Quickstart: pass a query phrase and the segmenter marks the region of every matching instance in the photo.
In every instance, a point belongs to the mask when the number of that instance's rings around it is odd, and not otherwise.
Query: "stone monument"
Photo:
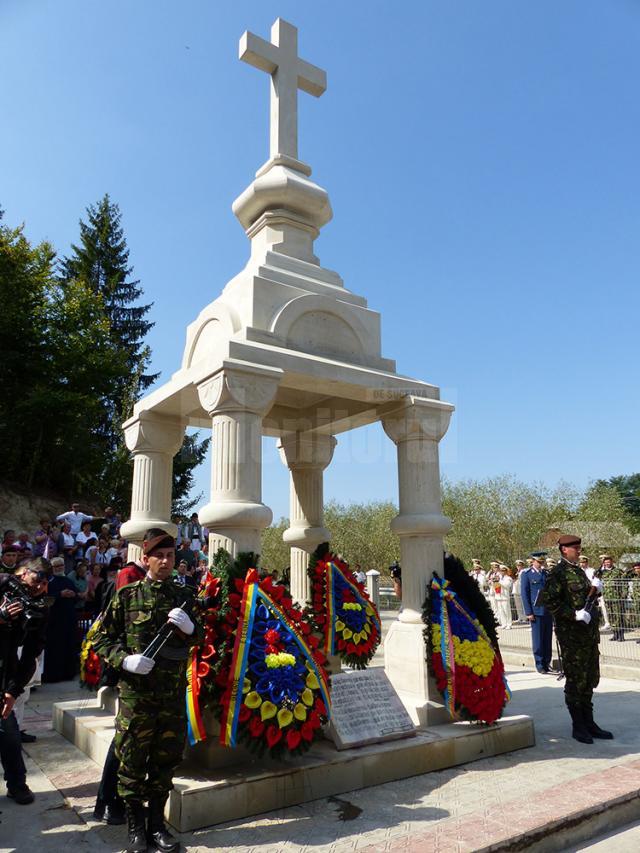
[[[171,465],[187,426],[212,430],[211,489],[208,503],[199,510],[199,520],[210,529],[209,553],[223,547],[233,554],[247,550],[260,552],[261,531],[271,523],[272,512],[261,500],[262,435],[277,437],[281,459],[290,471],[290,526],[283,536],[291,548],[291,591],[298,603],[308,599],[308,555],[331,536],[323,524],[323,471],[331,462],[337,435],[378,420],[398,451],[399,512],[391,527],[400,539],[404,607],[385,638],[385,672],[415,724],[424,730],[414,738],[338,752],[329,744],[274,770],[277,784],[265,769],[233,767],[225,778],[190,776],[171,795],[171,823],[187,829],[439,768],[534,743],[531,722],[518,717],[488,731],[435,724],[445,721],[444,710],[426,669],[421,610],[430,576],[442,570],[443,536],[451,525],[441,512],[439,444],[447,429],[454,406],[441,400],[437,386],[396,373],[395,362],[381,355],[380,315],[367,307],[366,299],[347,289],[337,273],[320,265],[313,243],[333,215],[327,192],[311,179],[311,167],[299,159],[297,135],[298,88],[319,98],[326,89],[326,73],[298,56],[297,28],[279,18],[273,25],[269,42],[247,32],[240,39],[240,59],[268,74],[271,101],[269,158],[232,206],[250,241],[248,262],[188,327],[181,367],[170,380],[138,402],[123,429],[134,463],[131,515],[121,530],[130,543],[130,557],[138,556],[144,531],[154,525],[176,532],[171,522]],[[110,739],[111,711],[103,702],[89,713],[85,703],[60,703],[55,710],[55,726],[96,760],[102,758]]]
[[[338,434],[378,420],[397,447],[400,513],[391,526],[401,539],[404,608],[386,641],[386,671],[416,723],[427,724],[432,709],[422,639],[421,609],[431,571],[442,569],[442,538],[450,526],[441,511],[438,443],[445,433],[454,406],[440,400],[437,386],[396,374],[395,363],[381,355],[380,315],[367,307],[366,299],[346,289],[338,274],[322,266],[314,253],[314,240],[333,215],[327,192],[310,178],[312,169],[298,158],[297,123],[298,88],[319,98],[326,89],[326,73],[298,57],[297,28],[278,18],[268,42],[248,32],[240,40],[240,59],[268,73],[271,91],[270,157],[232,207],[250,240],[251,254],[245,267],[188,327],[182,365],[169,381],[141,400],[124,426],[127,444],[135,460],[131,516],[121,529],[136,555],[144,531],[153,524],[173,530],[170,520],[171,460],[188,425],[212,429],[211,498],[199,511],[199,520],[210,529],[210,554],[222,546],[234,554],[245,549],[260,552],[260,535],[273,516],[261,499],[261,441],[264,434],[278,437],[281,457],[290,472],[290,526],[283,538],[291,546],[292,590],[295,600],[306,601],[308,554],[331,536],[323,524],[323,470],[330,464]]]

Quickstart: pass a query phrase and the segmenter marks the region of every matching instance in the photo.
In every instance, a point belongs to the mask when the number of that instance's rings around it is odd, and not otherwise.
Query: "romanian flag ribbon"
[[[292,621],[288,619],[284,612],[266,592],[260,588],[258,574],[253,568],[247,572],[236,631],[230,671],[230,697],[221,720],[220,743],[232,747],[236,745],[240,711],[242,706],[255,618],[258,605],[263,604],[274,618],[290,633],[308,668],[315,676],[318,682],[321,696],[328,714],[330,707],[330,700],[327,676],[323,668],[317,665],[311,650],[298,629]]]
[[[197,672],[198,666],[198,653],[195,647],[191,649],[188,661],[187,670],[186,706],[187,716],[187,730],[189,742],[192,746],[206,739],[206,732],[200,710],[198,680]]]
[[[442,659],[447,677],[447,682],[444,692],[445,707],[452,718],[456,718],[455,705],[455,660],[453,638],[446,601],[454,599],[454,594],[448,587],[448,581],[444,581],[434,578],[432,584],[439,592],[442,601],[440,611],[440,648]]]
[[[236,744],[236,736],[238,721],[238,717],[242,703],[243,689],[249,651],[250,641],[258,598],[257,573],[250,569],[248,576],[255,573],[255,579],[245,584],[237,627],[230,671],[231,678],[230,691],[230,700],[224,712],[221,722],[220,743],[233,748]]]

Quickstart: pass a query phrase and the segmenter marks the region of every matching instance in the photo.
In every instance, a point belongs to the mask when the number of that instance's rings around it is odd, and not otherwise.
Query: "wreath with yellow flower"
[[[273,757],[305,752],[317,737],[330,712],[329,684],[326,657],[319,648],[319,639],[313,635],[311,623],[294,604],[287,587],[273,582],[272,576],[260,577],[256,568],[257,555],[241,553],[235,561],[222,548],[215,557],[210,571],[220,579],[224,617],[217,627],[218,645],[217,652],[218,666],[211,685],[214,712],[220,721],[220,742],[230,747],[242,743],[261,754],[267,749]]]
[[[365,669],[374,656],[381,639],[381,628],[380,617],[363,584],[359,583],[344,561],[330,552],[328,544],[323,542],[311,557],[308,571],[311,585],[311,604],[305,611],[313,623],[316,630],[323,638],[322,649],[328,655],[337,654],[346,665],[359,669]]]
[[[496,641],[492,641],[491,632],[495,636],[493,617],[489,623],[486,612],[482,612],[481,622],[462,595],[468,595],[473,601],[477,590],[475,583],[467,584],[468,576],[459,560],[449,556],[445,560],[445,579],[434,573],[423,611],[426,628],[424,634],[427,646],[427,659],[451,718],[493,723],[500,717],[511,696],[505,676],[503,664]],[[478,610],[483,611],[478,599],[473,602],[479,605]]]
[[[96,690],[99,685],[103,670],[103,665],[101,660],[93,648],[93,642],[96,634],[101,624],[102,618],[100,614],[94,621],[87,633],[81,645],[80,660],[80,685],[91,690]]]

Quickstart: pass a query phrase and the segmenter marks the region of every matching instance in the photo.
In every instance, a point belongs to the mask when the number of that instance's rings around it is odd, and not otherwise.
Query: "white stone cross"
[[[249,64],[270,74],[271,78],[270,121],[270,158],[283,155],[298,159],[297,92],[299,88],[319,98],[326,89],[326,72],[298,58],[297,28],[278,17],[271,29],[271,43],[247,31],[241,37],[239,47],[239,58]]]

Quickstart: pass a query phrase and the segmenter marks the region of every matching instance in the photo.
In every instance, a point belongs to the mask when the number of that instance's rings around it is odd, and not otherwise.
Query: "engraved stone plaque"
[[[413,722],[386,675],[383,668],[377,667],[365,671],[345,672],[332,676],[331,683],[331,697],[332,709],[328,735],[334,742],[338,750],[346,749],[384,741],[414,736],[416,732]]]

